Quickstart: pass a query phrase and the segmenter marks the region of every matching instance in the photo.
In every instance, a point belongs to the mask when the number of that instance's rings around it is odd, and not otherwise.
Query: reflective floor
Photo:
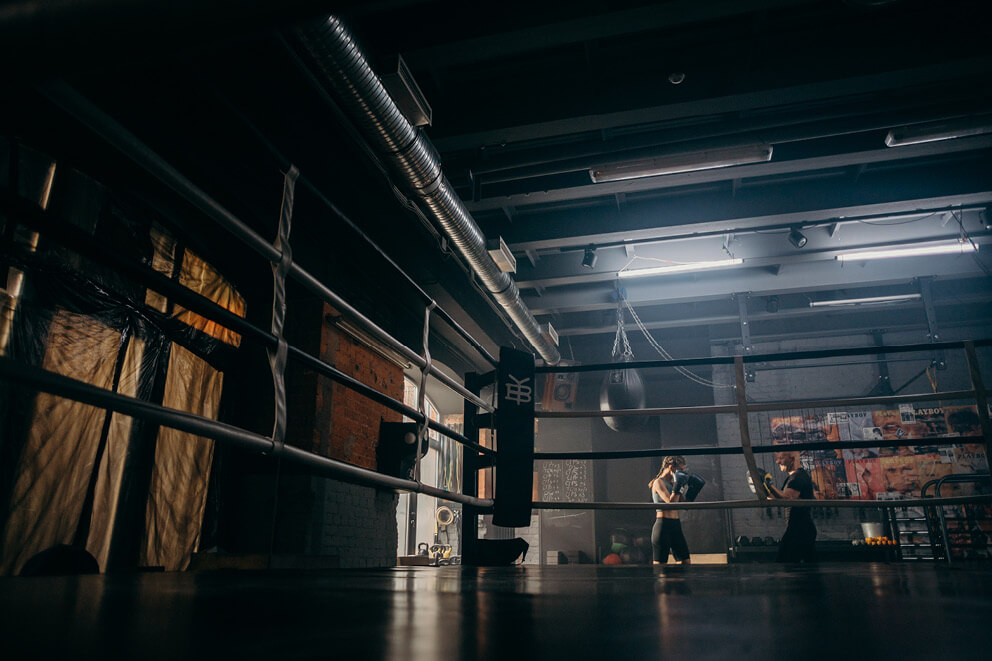
[[[992,570],[937,567],[931,565],[848,563],[791,569],[769,564],[681,567],[566,566],[490,568],[432,567],[314,572],[193,573],[0,579],[0,657],[7,659],[93,658],[182,659],[192,658],[247,659],[333,658],[360,661],[367,659],[557,659],[619,661],[664,657],[668,659],[964,659],[987,658],[992,646]]]

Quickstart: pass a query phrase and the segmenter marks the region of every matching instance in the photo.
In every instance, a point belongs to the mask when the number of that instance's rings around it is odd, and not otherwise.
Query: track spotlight
[[[809,239],[796,228],[794,228],[789,231],[788,238],[789,241],[795,248],[800,249],[804,247]]]
[[[590,269],[594,268],[598,258],[594,247],[590,246],[585,249],[584,256],[582,260],[582,266],[586,268]]]

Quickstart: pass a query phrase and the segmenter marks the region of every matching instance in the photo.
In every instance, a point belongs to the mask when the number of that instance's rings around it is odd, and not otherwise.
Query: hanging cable
[[[992,273],[982,262],[978,255],[978,244],[972,238],[965,228],[963,221],[963,212],[959,211],[952,212],[952,217],[959,226],[959,239],[962,243],[966,241],[972,246],[974,250],[971,254],[973,259],[978,267],[984,272],[987,277],[992,277]]]
[[[675,358],[664,349],[655,339],[640,319],[627,298],[619,295],[620,303],[626,306],[637,326],[652,347],[666,360],[675,360]],[[696,374],[690,370],[681,366],[675,366],[674,369],[689,380],[704,386],[716,388],[734,388],[734,384],[724,384],[713,381]],[[622,314],[618,313],[618,317],[620,320],[618,324],[618,339],[620,334],[620,324],[622,324]],[[616,351],[616,342],[613,350]],[[624,336],[626,339],[626,332]]]

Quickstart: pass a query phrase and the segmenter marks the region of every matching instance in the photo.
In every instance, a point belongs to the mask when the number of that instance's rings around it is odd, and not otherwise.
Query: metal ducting
[[[395,176],[405,182],[412,193],[416,195],[476,275],[536,351],[550,365],[558,364],[560,357],[557,347],[541,334],[537,321],[521,299],[519,291],[511,277],[500,270],[487,252],[485,237],[442,172],[437,153],[422,132],[408,121],[391,98],[350,34],[338,18],[331,16],[296,29],[296,34],[323,83],[334,92],[345,112],[351,117],[364,137]]]

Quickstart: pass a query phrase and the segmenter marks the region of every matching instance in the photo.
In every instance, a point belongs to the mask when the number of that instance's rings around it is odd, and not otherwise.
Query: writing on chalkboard
[[[540,488],[541,500],[549,502],[590,502],[592,498],[592,477],[589,462],[576,460],[567,460],[563,461],[549,461],[541,462],[540,479]]]

